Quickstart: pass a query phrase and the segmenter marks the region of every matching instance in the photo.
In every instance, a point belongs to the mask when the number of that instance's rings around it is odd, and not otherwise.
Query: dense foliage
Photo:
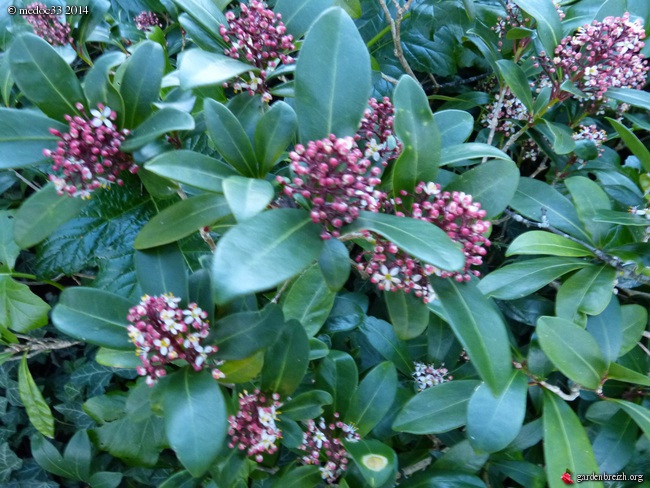
[[[648,319],[650,296],[650,102],[645,26],[650,25],[650,4],[645,0],[513,0],[276,0],[107,0],[14,6],[5,0],[0,11],[0,454],[0,484],[4,487],[315,487],[435,487],[562,486],[585,475],[625,473],[627,481],[587,481],[585,486],[637,486],[650,480],[650,362]]]

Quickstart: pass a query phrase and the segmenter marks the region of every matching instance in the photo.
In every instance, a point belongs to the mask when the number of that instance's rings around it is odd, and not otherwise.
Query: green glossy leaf
[[[39,297],[31,291],[27,285],[14,281],[8,274],[0,274],[0,328],[5,330],[9,328],[20,333],[26,333],[31,330],[47,325],[50,306]]]
[[[291,287],[283,303],[283,311],[287,320],[296,319],[301,323],[309,337],[315,336],[327,319],[334,304],[336,293],[329,289],[321,271],[315,264],[299,277]]]
[[[117,123],[121,128],[124,120],[124,102],[117,88],[111,83],[109,73],[114,67],[123,63],[126,58],[125,54],[119,51],[112,51],[106,53],[94,60],[94,64],[88,71],[84,79],[83,88],[89,103],[89,107],[95,108],[97,104],[101,103],[109,107],[117,113]]]
[[[257,175],[258,171],[256,159],[252,145],[241,124],[232,112],[224,105],[211,99],[205,99],[204,104],[204,114],[209,136],[224,159],[229,163],[242,175],[253,177]]]
[[[544,231],[528,231],[520,235],[511,243],[506,252],[506,256],[519,255],[546,255],[566,257],[578,257],[591,256],[593,253],[581,245],[571,240],[561,236]]]
[[[222,11],[230,2],[223,0],[218,0],[214,1],[208,0],[172,0],[175,5],[180,9],[186,12],[208,33],[214,37],[219,38],[219,27],[223,24],[227,25],[226,19]]]
[[[255,152],[259,169],[257,176],[263,177],[272,170],[275,164],[287,148],[295,139],[298,127],[297,117],[295,112],[291,106],[282,101],[278,101],[271,106],[271,109],[264,114],[255,128],[254,139]]]
[[[188,366],[172,375],[166,383],[163,393],[163,403],[165,430],[169,443],[183,465],[193,476],[198,477],[204,474],[216,460],[224,444],[228,428],[226,405],[220,388],[208,371],[195,372]]]
[[[188,90],[194,88],[208,86],[217,86],[239,75],[248,71],[256,71],[254,67],[241,61],[228,57],[220,53],[213,53],[197,49],[190,49],[184,53],[180,59],[179,77],[181,88]]]
[[[578,319],[577,314],[582,313],[589,315],[598,315],[606,308],[610,301],[616,277],[616,269],[603,265],[599,266],[595,265],[585,267],[574,274],[563,283],[559,289],[556,298],[556,315],[571,321]]]
[[[124,101],[125,110],[123,126],[129,129],[136,129],[152,112],[152,104],[159,99],[159,95],[165,64],[164,53],[162,47],[154,41],[143,41],[136,48],[126,62],[120,88],[120,94]]]
[[[607,375],[607,379],[616,380],[644,386],[650,386],[650,376],[638,372],[623,366],[617,363],[610,363]]]
[[[46,41],[32,34],[23,33],[14,39],[8,54],[12,77],[22,93],[49,117],[64,122],[64,115],[75,115],[79,113],[74,104],[81,102],[85,104],[85,99],[79,81],[71,68]]]
[[[513,264],[505,266],[489,274],[481,280],[478,287],[484,295],[499,299],[510,300],[524,297],[540,289],[552,281],[575,269],[583,268],[587,263],[581,260],[562,257],[546,257],[542,258],[530,259]]]
[[[456,443],[443,454],[433,465],[433,470],[464,472],[473,473],[478,473],[485,464],[489,457],[489,454],[475,451],[467,438]]]
[[[650,410],[640,405],[625,400],[612,399],[608,400],[614,402],[617,404],[632,418],[643,431],[648,439],[650,436]]]
[[[212,194],[203,194],[183,200],[165,209],[149,221],[139,232],[134,244],[135,249],[145,249],[175,242],[196,232],[206,226],[220,227],[228,227],[234,223],[230,217],[232,212],[224,196]]]
[[[14,239],[14,223],[15,211],[9,211],[5,210],[0,212],[0,272],[8,272],[13,270],[17,258],[20,252],[20,248],[16,243]]]
[[[252,356],[255,352],[266,348],[275,342],[285,322],[280,308],[273,304],[269,304],[262,312],[243,312],[226,316],[216,323],[214,333],[211,338],[218,347],[218,358],[227,360],[242,359]]]
[[[18,388],[21,400],[25,408],[31,424],[43,435],[50,438],[54,438],[54,419],[50,409],[38,387],[34,381],[27,364],[26,356],[23,356],[18,372]]]
[[[300,384],[307,370],[309,354],[309,340],[301,324],[294,320],[289,320],[273,345],[266,350],[261,380],[262,389],[266,391],[279,392],[283,398],[292,394]]]
[[[75,433],[68,443],[64,451],[63,459],[73,473],[75,479],[84,480],[88,479],[90,474],[90,466],[92,458],[92,446],[88,434],[84,429]]]
[[[274,197],[274,190],[272,184],[265,180],[247,178],[236,176],[232,176],[223,181],[223,189],[225,197],[234,215],[238,222],[242,222],[253,217],[263,211],[268,205]]]
[[[495,62],[498,66],[506,84],[514,95],[520,100],[527,109],[530,114],[533,110],[533,102],[530,85],[526,76],[523,70],[520,66],[509,60],[502,59]]]
[[[14,225],[14,237],[17,244],[23,249],[29,248],[39,243],[48,237],[62,225],[79,214],[84,207],[88,204],[87,200],[58,195],[53,184],[49,184],[33,194],[23,202],[16,214]]]
[[[352,396],[356,389],[358,384],[358,370],[354,359],[348,354],[342,351],[332,350],[322,361],[316,373],[316,378],[315,387],[331,394],[333,400],[331,406],[326,406],[326,412],[330,415],[337,411],[344,419],[348,411]]]
[[[366,375],[352,395],[345,422],[350,422],[356,426],[360,436],[365,437],[384,417],[390,410],[396,395],[398,383],[396,369],[392,362],[386,361],[376,366]]]
[[[526,411],[526,401],[528,385],[526,376],[515,370],[501,394],[496,397],[485,383],[481,384],[473,394],[468,404],[467,421],[467,432],[469,440],[475,450],[488,453],[500,451],[509,445],[518,435],[522,427]]]
[[[629,463],[633,456],[635,450],[634,445],[638,437],[638,428],[632,419],[622,411],[619,411],[604,425],[600,427],[598,433],[592,442],[594,454],[599,466],[601,472],[612,473],[619,472]]]
[[[275,11],[282,15],[282,20],[286,27],[288,33],[293,35],[295,39],[299,39],[305,33],[316,18],[324,11],[334,5],[334,0],[314,0],[307,2],[300,0],[279,0],[276,4]]]
[[[421,335],[427,327],[429,320],[429,310],[426,304],[423,303],[421,299],[416,297],[412,294],[400,291],[394,292],[384,292],[384,297],[392,325],[398,338],[402,340],[407,340],[415,338]]]
[[[313,360],[322,358],[328,355],[330,350],[328,346],[322,341],[318,339],[314,338],[310,338],[309,341],[310,351],[309,356],[309,360]]]
[[[299,466],[289,470],[281,477],[276,479],[271,486],[271,488],[307,488],[317,486],[322,480],[321,473],[316,465],[309,465],[307,466]]]
[[[589,439],[578,417],[568,404],[553,393],[543,390],[544,457],[546,464],[547,478],[550,488],[561,488],[566,486],[560,477],[568,470],[573,474],[580,473],[599,473],[598,468]],[[591,487],[602,487],[603,483],[595,482],[589,482],[584,484]]]
[[[471,114],[463,110],[453,110],[440,110],[433,114],[433,118],[438,129],[442,146],[447,147],[457,145],[464,143],[471,134],[474,127],[474,120]]]
[[[96,362],[101,365],[114,368],[127,369],[134,369],[137,367],[142,365],[140,358],[132,351],[127,351],[117,350],[100,347],[97,352],[95,359]]]
[[[259,351],[250,357],[239,360],[229,360],[219,367],[219,369],[226,377],[220,380],[222,383],[231,384],[247,383],[257,377],[262,370],[264,363],[264,351]]]
[[[644,143],[639,140],[639,139],[632,131],[616,120],[608,117],[607,119],[609,122],[619,135],[621,139],[630,150],[640,161],[645,171],[650,172],[650,152]]]
[[[502,151],[490,145],[481,143],[465,143],[447,147],[442,151],[440,163],[440,166],[451,165],[455,163],[463,163],[460,165],[467,165],[466,160],[489,158],[511,161],[510,157]]]
[[[326,283],[331,290],[336,291],[342,289],[349,277],[351,270],[349,252],[346,246],[336,238],[328,239],[324,244],[322,251],[318,259],[318,263]]]
[[[145,165],[146,169],[158,175],[207,191],[222,192],[222,181],[226,178],[236,174],[233,168],[216,159],[197,152],[186,150],[178,150],[166,152],[152,159]]]
[[[624,212],[602,209],[604,210],[597,210],[594,215],[594,222],[605,222],[628,226],[635,226],[646,227],[648,224],[648,220],[643,217],[628,212]]]
[[[550,142],[554,152],[561,155],[564,154],[569,154],[575,150],[576,144],[572,137],[573,132],[569,127],[563,124],[548,121],[544,119],[539,119],[539,121],[544,123],[536,125],[537,130],[543,134]]]
[[[445,187],[445,191],[462,191],[472,196],[473,202],[481,204],[481,208],[486,211],[486,217],[490,218],[499,215],[507,207],[514,195],[519,181],[519,170],[514,162],[507,160],[493,160],[484,163],[462,174]]]
[[[519,186],[510,204],[514,209],[523,215],[541,223],[544,215],[550,225],[582,240],[589,242],[591,238],[584,229],[579,219],[575,208],[570,201],[551,186],[541,181],[528,178],[520,178]]]
[[[362,230],[371,230],[383,236],[411,255],[425,262],[446,270],[453,271],[461,269],[465,263],[465,257],[457,245],[439,228],[432,224],[420,220],[400,217],[393,215],[361,211],[358,219],[351,224],[343,228],[345,234]]]
[[[544,488],[546,485],[546,476],[544,470],[541,466],[526,461],[500,460],[494,463],[494,467],[506,476],[510,478],[523,486],[534,488]]]
[[[135,265],[138,281],[144,293],[150,295],[161,295],[169,293],[186,300],[188,296],[188,283],[186,262],[176,243],[135,252]]]
[[[322,13],[311,26],[304,40],[296,67],[295,78],[295,109],[298,118],[300,139],[303,143],[328,137],[331,133],[340,137],[355,135],[371,91],[371,74],[369,54],[356,26],[344,10],[338,7],[333,7]]]
[[[384,321],[371,316],[366,318],[360,328],[361,331],[376,351],[387,360],[392,362],[399,371],[407,376],[411,376],[413,369],[413,362],[409,354],[406,344],[398,339],[391,325]]]
[[[134,304],[119,296],[100,290],[82,287],[67,288],[61,293],[59,301],[52,312],[51,319],[53,324],[60,332],[79,340],[111,349],[126,350],[133,350],[134,346],[129,339],[126,330],[128,323],[126,318],[130,309]]]
[[[474,380],[455,380],[431,387],[417,394],[409,400],[398,414],[392,427],[396,431],[423,435],[428,434],[443,433],[465,425],[467,414],[467,406],[470,399],[479,382]]]
[[[154,141],[164,134],[174,131],[185,130],[193,130],[195,126],[194,119],[190,114],[174,108],[163,108],[149,117],[132,132],[131,136],[119,147],[123,151],[130,152],[140,148],[149,143]]]
[[[609,88],[607,91],[607,97],[612,98],[621,102],[629,104],[643,109],[650,110],[650,94],[644,91],[630,88]]]
[[[366,440],[363,439],[356,442],[346,442],[345,446],[350,456],[361,473],[365,482],[364,486],[373,487],[383,487],[389,485],[394,485],[397,472],[398,462],[396,453],[389,447],[385,444],[377,440],[372,439]]]
[[[63,133],[68,131],[68,126],[44,116],[23,110],[7,108],[0,108],[0,169],[17,168],[31,165],[44,160],[43,149],[54,150],[57,146],[57,142],[61,140],[49,132],[50,127]]]
[[[607,365],[598,345],[592,335],[579,326],[563,318],[551,317],[541,317],[538,321],[536,330],[541,348],[557,368],[565,375],[577,383],[587,388],[596,389],[605,373]]]
[[[421,86],[411,76],[403,75],[395,90],[394,97],[395,114],[394,121],[395,134],[403,144],[402,152],[394,164],[392,174],[393,190],[395,194],[403,190],[412,193],[417,183],[435,181],[440,160],[441,136],[436,122],[429,106],[427,98]]]
[[[319,390],[311,390],[300,394],[284,403],[282,407],[282,416],[295,421],[312,419],[322,415],[323,411],[322,406],[331,404],[333,400],[332,396],[325,391]]]
[[[603,301],[608,303],[601,313],[597,315],[588,317],[586,330],[591,334],[599,345],[605,359],[608,363],[613,362],[621,355],[621,348],[623,341],[623,323],[624,325],[622,310],[620,306],[618,298],[609,291],[610,296],[603,298]]]
[[[217,303],[224,303],[236,297],[268,289],[292,277],[302,270],[318,256],[323,245],[319,235],[321,229],[313,223],[306,212],[293,209],[280,209],[264,212],[229,230],[220,240],[217,246],[212,266],[214,292]]]
[[[619,355],[624,355],[634,348],[641,339],[642,335],[645,330],[648,323],[648,312],[646,308],[637,304],[625,305],[621,307],[622,330],[623,338]]]
[[[554,53],[563,36],[563,31],[559,15],[552,1],[553,0],[514,0],[517,5],[535,19],[537,33],[546,53],[550,56]]]
[[[472,363],[481,377],[489,386],[493,393],[499,394],[508,383],[512,373],[510,347],[504,321],[494,304],[487,299],[472,282],[460,283],[450,279],[436,279],[432,284],[447,316],[447,321],[471,359]]]
[[[486,488],[486,484],[478,477],[471,474],[455,471],[439,471],[427,470],[423,472],[417,473],[409,479],[399,483],[400,487],[407,488]]]
[[[45,470],[53,474],[67,478],[74,479],[74,474],[62,457],[58,450],[48,441],[42,436],[36,433],[31,439],[31,452],[36,462]]]
[[[572,198],[575,203],[578,216],[585,228],[591,235],[595,242],[603,242],[611,229],[611,224],[595,222],[594,218],[600,210],[611,210],[611,204],[607,195],[598,183],[591,181],[589,178],[578,176],[565,179],[565,183],[571,194]]]
[[[207,52],[222,52],[222,48],[215,38],[203,29],[200,24],[191,17],[187,13],[183,12],[178,17],[178,22],[186,33],[187,38],[191,40],[201,50]]]

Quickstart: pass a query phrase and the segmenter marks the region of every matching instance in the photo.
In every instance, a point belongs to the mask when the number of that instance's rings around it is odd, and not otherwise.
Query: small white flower
[[[372,277],[380,287],[384,290],[389,291],[401,283],[400,279],[396,277],[400,271],[400,267],[394,267],[389,270],[385,265],[381,265],[380,272],[376,273]]]
[[[327,441],[327,438],[323,432],[317,429],[316,430],[313,439],[317,448],[320,449],[322,448],[323,442]]]
[[[364,155],[367,158],[371,158],[377,161],[380,159],[380,151],[385,148],[385,144],[378,144],[376,140],[373,138],[368,141],[366,145],[366,149]]]
[[[95,108],[90,111],[94,117],[92,121],[92,125],[96,127],[101,127],[99,126],[104,125],[109,128],[113,127],[110,117],[112,111],[109,107],[105,107],[101,112]]]
[[[598,70],[596,66],[590,66],[586,68],[585,69],[585,76],[595,76],[598,74]]]
[[[428,195],[436,195],[440,193],[440,189],[438,185],[435,184],[437,183],[432,182],[428,182],[424,188],[423,189],[424,192]]]

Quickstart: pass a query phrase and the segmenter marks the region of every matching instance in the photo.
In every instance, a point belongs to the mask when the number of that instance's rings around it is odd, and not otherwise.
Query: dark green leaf
[[[58,476],[74,479],[74,475],[63,459],[61,455],[55,447],[41,435],[37,434],[31,438],[31,449],[32,455],[37,463],[45,470]]]
[[[341,8],[333,7],[322,13],[311,26],[303,43],[295,74],[295,108],[298,119],[300,140],[304,143],[324,138],[334,133],[338,137],[353,136],[357,130],[371,91],[371,74],[369,54],[355,24]]]
[[[318,467],[314,465],[308,466],[299,466],[289,470],[280,478],[276,478],[270,488],[307,488],[317,486],[322,480],[321,473]]]
[[[568,470],[572,473],[598,473],[598,468],[589,439],[578,417],[567,403],[551,392],[543,390],[544,457],[546,464],[547,478],[550,488],[561,488],[566,486],[562,480],[562,475]],[[602,483],[591,483],[594,487],[598,486],[602,487]]]
[[[526,76],[522,68],[510,60],[503,59],[496,62],[499,67],[506,84],[514,95],[520,100],[527,109],[530,114],[533,110],[533,102],[530,85]]]
[[[607,90],[607,97],[612,98],[621,102],[629,104],[646,110],[650,110],[650,94],[644,91],[630,88],[611,88]]]
[[[216,460],[222,448],[228,429],[226,406],[221,390],[208,371],[196,373],[188,366],[172,375],[165,385],[163,400],[165,431],[170,445],[183,465],[193,476],[198,477],[204,474]]]
[[[638,436],[638,430],[636,425],[631,418],[623,412],[617,412],[606,424],[602,426],[593,441],[593,451],[601,472],[608,473],[614,473],[622,470],[628,463],[631,459],[634,453],[634,445]]]
[[[254,177],[258,174],[257,162],[252,145],[241,124],[231,111],[224,105],[211,99],[205,99],[204,104],[204,114],[209,136],[224,159],[229,163],[241,174],[245,176]]]
[[[265,352],[264,367],[262,372],[261,383],[263,391],[279,392],[283,398],[292,394],[300,384],[307,370],[309,354],[309,340],[301,324],[294,320],[289,320],[273,345]]]
[[[134,245],[135,249],[145,249],[175,242],[207,226],[212,226],[216,223],[219,228],[223,225],[224,227],[232,225],[230,205],[222,195],[204,194],[183,200],[167,208],[151,219],[141,230],[136,238]]]
[[[536,328],[542,350],[562,373],[577,383],[587,388],[596,389],[605,373],[607,365],[598,345],[593,337],[581,327],[565,319],[554,317],[541,317]]]
[[[324,278],[330,289],[334,291],[338,291],[344,286],[347,281],[351,271],[349,252],[346,246],[336,238],[328,239],[324,244],[322,251],[319,257],[318,262]]]
[[[639,139],[632,131],[616,120],[611,118],[606,118],[619,135],[621,139],[630,150],[640,161],[645,171],[650,172],[650,152],[644,143],[639,140]]]
[[[513,208],[528,218],[541,222],[545,219],[552,226],[580,239],[591,241],[590,237],[584,229],[575,209],[569,200],[552,187],[543,182],[528,178],[521,178],[515,195],[510,204]]]
[[[398,461],[396,453],[389,447],[385,444],[377,440],[370,439],[368,440],[360,440],[356,442],[346,442],[345,446],[349,454],[361,473],[365,482],[367,487],[384,487],[389,484],[394,485],[395,479],[397,472]]]
[[[440,110],[433,114],[433,118],[439,132],[440,137],[440,141],[443,147],[458,145],[464,143],[471,134],[474,127],[474,120],[471,114],[462,110]]]
[[[175,5],[189,14],[196,22],[200,24],[206,32],[219,39],[219,27],[223,24],[227,25],[225,17],[221,10],[227,6],[229,2],[224,0],[210,1],[212,0],[172,0]]]
[[[617,363],[611,363],[607,373],[607,379],[615,380],[646,386],[650,386],[650,377],[646,375],[625,367]]]
[[[471,474],[459,472],[427,470],[416,474],[412,477],[404,482],[400,483],[400,487],[405,488],[486,488],[486,486],[480,478]]]
[[[439,298],[448,320],[450,326],[470,357],[473,364],[481,377],[495,394],[500,394],[508,383],[512,373],[510,347],[504,321],[497,309],[479,290],[472,282],[459,283],[451,279],[437,279],[431,283]]]
[[[459,163],[464,166],[467,160],[489,158],[499,159],[507,161],[512,161],[510,157],[502,151],[492,146],[481,143],[465,143],[444,148],[441,155],[440,166],[451,165],[455,163]]]
[[[349,409],[346,418],[346,422],[350,422],[356,426],[360,436],[365,437],[384,417],[388,413],[395,398],[398,386],[396,369],[392,362],[387,361],[379,364],[370,371],[361,382],[352,396]]]
[[[597,315],[604,311],[611,299],[616,277],[616,269],[604,265],[591,265],[583,268],[574,274],[563,283],[559,289],[556,298],[556,315],[571,321],[577,320],[579,312],[589,315]]]
[[[274,10],[278,13],[282,15],[282,20],[286,27],[288,33],[293,35],[295,40],[302,37],[316,18],[324,11],[335,4],[333,0],[313,0],[306,2],[302,0],[278,0]]]
[[[272,184],[265,180],[240,177],[241,176],[232,176],[223,181],[223,189],[225,197],[234,215],[238,222],[242,222],[258,214],[265,209],[274,197],[274,190]]]
[[[86,430],[82,430],[75,433],[66,446],[63,456],[64,461],[68,466],[70,470],[74,473],[74,479],[87,480],[90,474],[90,466],[92,458],[92,446]]]
[[[50,438],[54,438],[54,421],[51,411],[42,394],[33,379],[28,367],[27,362],[26,355],[23,355],[18,372],[18,387],[21,400],[27,412],[31,424],[42,434]]]
[[[417,183],[435,181],[440,161],[441,136],[422,87],[412,77],[404,75],[396,87],[394,96],[395,114],[394,126],[396,134],[403,146],[402,152],[394,164],[392,175],[393,192],[397,195],[402,189],[412,194]]]
[[[559,15],[555,6],[551,0],[514,0],[517,5],[535,19],[536,23],[536,29],[540,40],[548,56],[552,56],[561,40],[563,36],[563,31]]]
[[[213,192],[221,192],[223,179],[236,174],[233,168],[216,159],[197,152],[186,150],[179,150],[166,152],[152,159],[145,165],[146,169],[156,174],[194,187]]]
[[[301,323],[309,337],[316,335],[328,317],[334,304],[335,292],[329,289],[319,267],[314,265],[298,278],[292,286],[287,294],[283,304],[283,311],[287,320],[296,319]]]
[[[648,322],[648,312],[646,308],[638,304],[622,305],[621,310],[622,327],[623,339],[619,355],[624,355],[634,348],[640,340]]]
[[[601,313],[595,316],[588,317],[587,322],[587,330],[594,338],[600,347],[604,357],[607,362],[614,362],[621,354],[621,347],[623,343],[623,325],[627,323],[623,319],[622,309],[616,296],[612,295],[603,299],[609,303]]]
[[[120,147],[121,151],[131,152],[142,147],[147,144],[154,141],[164,134],[174,131],[185,130],[193,130],[195,126],[194,120],[190,114],[174,108],[163,108],[152,115],[136,128],[131,135]]]
[[[224,303],[236,297],[268,289],[290,278],[302,270],[319,255],[322,247],[319,227],[313,223],[306,212],[293,209],[279,209],[262,213],[231,229],[220,239],[215,253],[212,268],[216,303]]]
[[[496,452],[505,448],[516,438],[522,427],[526,411],[527,378],[520,372],[514,371],[511,377],[500,395],[495,396],[485,382],[476,389],[469,402],[468,407],[467,433],[471,444],[476,450],[484,452]]]
[[[161,295],[170,293],[185,300],[188,296],[188,285],[187,270],[185,260],[176,243],[144,250],[135,251],[135,265],[138,281],[144,293],[150,295]]]
[[[413,369],[413,362],[409,354],[406,344],[399,340],[396,336],[391,325],[385,321],[372,317],[367,317],[360,329],[375,350],[387,360],[395,364],[396,368],[405,375],[411,376]]]
[[[133,304],[129,301],[114,294],[94,289],[81,287],[74,287],[63,290],[58,303],[52,312],[51,321],[60,332],[82,341],[113,349],[124,350],[131,350],[135,348],[128,338],[126,330],[128,323],[126,317]]]
[[[524,297],[540,289],[552,281],[569,272],[584,267],[587,263],[581,260],[562,257],[547,257],[527,260],[503,267],[491,273],[482,279],[478,287],[484,295],[505,300],[510,300]]]
[[[333,350],[322,361],[316,373],[316,380],[315,384],[316,388],[326,391],[331,394],[333,400],[331,406],[326,407],[326,411],[330,415],[337,411],[344,419],[350,405],[351,398],[357,387],[358,383],[358,370],[353,358],[345,352]]]
[[[481,204],[481,208],[486,211],[488,218],[496,217],[507,207],[514,195],[519,181],[519,170],[514,162],[507,160],[493,160],[484,163],[464,173],[445,187],[445,191],[461,191],[472,196],[473,202]]]
[[[198,49],[192,49],[185,52],[180,59],[179,77],[182,88],[188,90],[194,88],[206,86],[216,86],[233,78],[245,72],[255,70],[254,67],[241,61],[228,57],[220,53],[212,53]]]
[[[291,106],[279,100],[263,115],[255,130],[254,139],[255,152],[259,169],[258,170],[258,176],[263,177],[272,170],[275,164],[286,149],[295,139],[298,127],[297,118],[296,114]]]
[[[479,382],[474,380],[455,380],[431,387],[415,395],[404,407],[399,413],[392,427],[395,431],[417,434],[428,434],[443,433],[465,425],[467,414],[467,406],[470,399]]]
[[[383,236],[414,257],[445,270],[453,271],[461,269],[465,263],[465,257],[457,245],[439,228],[432,224],[420,220],[400,217],[393,215],[361,211],[358,220],[343,228],[345,233],[355,232],[361,230],[371,230]]]
[[[9,328],[20,333],[26,333],[31,330],[44,326],[48,323],[48,313],[51,307],[39,297],[31,291],[27,285],[15,281],[8,275],[4,274],[0,274],[0,329],[5,329]]]
[[[129,129],[136,129],[152,112],[152,104],[159,99],[159,95],[165,63],[163,48],[157,43],[152,41],[143,41],[136,48],[126,62],[124,73],[120,87],[120,93],[124,101],[125,110],[123,126]]]
[[[642,406],[625,400],[611,399],[610,401],[614,402],[620,406],[637,424],[643,431],[648,438],[650,438],[650,410]]]
[[[593,253],[581,245],[567,238],[549,232],[541,231],[529,231],[519,235],[509,246],[505,256],[528,254],[531,255],[538,255],[536,254],[566,257],[578,257],[591,256]]]
[[[282,416],[295,421],[312,419],[322,415],[323,411],[322,406],[332,404],[333,398],[329,393],[321,390],[310,390],[295,397],[283,404],[282,409]]]
[[[269,346],[276,340],[285,322],[280,308],[273,304],[269,304],[262,312],[243,312],[226,316],[218,321],[215,325],[215,330],[212,338],[218,347],[218,358],[227,360],[248,358],[256,352]]]
[[[4,108],[0,108],[0,169],[15,168],[27,166],[44,160],[43,149],[54,150],[57,146],[57,142],[61,140],[49,132],[50,127],[63,133],[68,131],[68,126],[44,116],[23,110]]]
[[[604,210],[597,210],[594,215],[594,221],[599,222],[605,222],[628,226],[637,226],[644,227],[648,225],[648,220],[641,216],[635,215],[628,212],[622,212],[602,209]]]
[[[59,196],[53,184],[49,184],[25,200],[16,214],[14,225],[14,237],[18,245],[24,249],[34,246],[52,234],[55,230],[68,221],[79,214],[82,209],[87,205],[89,201],[78,198],[73,198],[66,195]]]
[[[42,110],[47,116],[60,121],[64,121],[64,115],[75,115],[79,113],[74,104],[81,102],[85,104],[85,99],[79,81],[71,68],[46,41],[32,34],[23,33],[14,39],[8,54],[12,75],[21,92],[32,102]]]
[[[404,340],[412,339],[421,335],[427,327],[429,320],[429,310],[426,304],[423,303],[421,299],[416,297],[412,294],[400,291],[394,292],[384,292],[385,300],[389,315],[396,334],[399,339]]]
[[[89,107],[94,108],[100,103],[109,107],[117,113],[117,122],[120,127],[123,127],[124,117],[124,102],[118,90],[110,81],[109,74],[112,68],[123,63],[126,58],[124,53],[116,51],[106,53],[94,60],[94,64],[88,71],[84,79],[83,88],[89,103]]]

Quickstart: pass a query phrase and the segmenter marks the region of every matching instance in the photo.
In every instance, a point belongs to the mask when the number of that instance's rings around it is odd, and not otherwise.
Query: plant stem
[[[56,282],[49,280],[43,280],[34,275],[30,274],[15,272],[10,272],[10,276],[14,278],[19,278],[26,279],[45,284],[52,286],[62,291],[66,288],[64,286]]]

